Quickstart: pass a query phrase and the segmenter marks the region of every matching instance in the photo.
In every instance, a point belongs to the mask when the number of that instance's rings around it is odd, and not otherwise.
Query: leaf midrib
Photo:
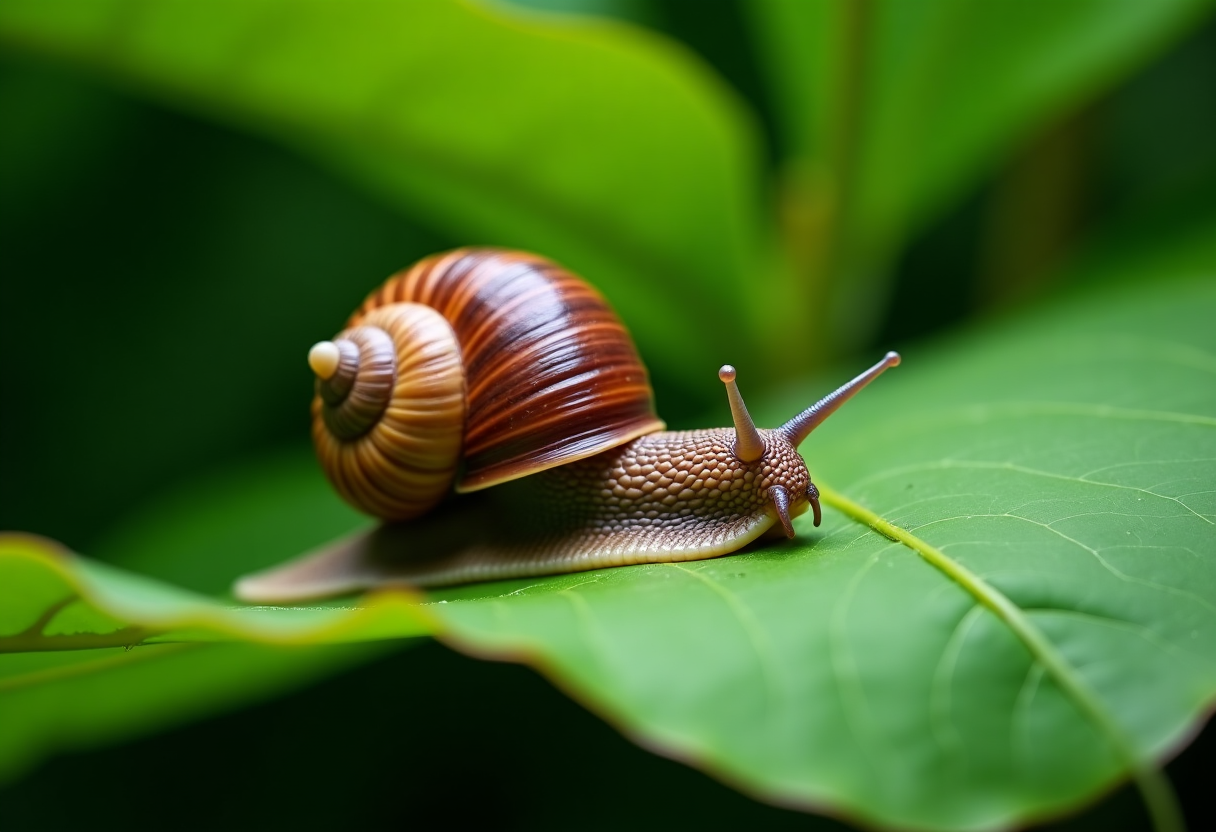
[[[1169,782],[1153,762],[1140,754],[1134,743],[1107,709],[1097,694],[1088,687],[1080,674],[1050,640],[1011,599],[938,548],[821,483],[817,483],[822,501],[888,538],[902,543],[957,584],[1004,623],[1052,678],[1065,695],[1108,741],[1117,755],[1129,770],[1141,793],[1154,825],[1159,832],[1180,832],[1185,828],[1175,794]]]
[[[195,649],[202,646],[201,642],[159,645],[139,645],[145,647],[156,646],[160,649],[133,651],[125,648],[121,653],[104,655],[100,658],[34,670],[0,679],[0,695],[42,684],[54,683],[73,679],[98,672],[127,667],[151,658],[162,657],[167,654]],[[118,645],[123,648],[129,645]]]

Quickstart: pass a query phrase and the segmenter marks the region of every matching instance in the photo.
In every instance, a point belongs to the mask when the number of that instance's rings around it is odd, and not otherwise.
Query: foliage
[[[1187,738],[1216,698],[1216,588],[1211,430],[1215,425],[1211,215],[1199,214],[1193,234],[1153,235],[1138,256],[1096,257],[1074,295],[927,347],[905,349],[905,365],[819,431],[803,448],[830,506],[821,531],[800,520],[798,540],[707,563],[622,569],[413,595],[387,594],[310,608],[240,609],[222,597],[233,576],[272,563],[358,525],[297,451],[156,499],[98,545],[116,568],[19,536],[0,543],[0,774],[14,776],[51,751],[111,741],[287,689],[375,654],[380,647],[321,645],[432,634],[463,652],[529,662],[641,744],[702,767],[758,798],[903,828],[998,828],[1070,809],[1130,775],[1138,781],[1160,826],[1171,825],[1172,798],[1152,767]],[[131,89],[295,148],[443,235],[543,250],[601,285],[637,335],[661,396],[686,396],[692,413],[719,391],[688,369],[731,359],[789,390],[752,405],[773,423],[808,401],[810,350],[790,348],[788,332],[817,331],[826,356],[871,341],[903,246],[1030,134],[1131,69],[1200,15],[1205,3],[1085,5],[1028,14],[1018,3],[758,3],[746,7],[780,127],[769,183],[758,121],[723,80],[674,41],[633,25],[470,4],[316,3],[145,4],[108,2],[0,6],[0,35],[8,44],[98,72]],[[222,366],[219,377],[255,387],[257,363]],[[672,328],[673,309],[688,321],[732,321],[732,326]],[[346,275],[354,299],[376,277]],[[255,304],[280,303],[270,281]]]
[[[981,580],[970,586],[927,568],[903,545],[835,514],[819,536],[801,519],[801,541],[708,563],[630,568],[431,592],[424,607],[376,596],[359,608],[230,610],[88,561],[66,560],[38,544],[13,540],[4,548],[5,630],[30,633],[0,643],[9,650],[57,649],[54,640],[96,638],[99,646],[234,637],[270,643],[412,635],[430,629],[475,654],[527,657],[639,740],[717,771],[752,792],[783,802],[839,806],[871,822],[930,828],[993,827],[1054,811],[1120,775],[1125,745],[1139,760],[1175,746],[1216,691],[1216,582],[1209,569],[1216,511],[1204,476],[1213,457],[1212,334],[1206,323],[1216,298],[1212,285],[1182,282],[1149,296],[1137,289],[1100,304],[1073,304],[922,361],[807,449],[817,469],[919,540],[932,540],[952,568],[966,568]],[[1005,598],[1042,643],[1022,644],[992,606]],[[234,486],[226,483],[213,497],[194,500],[201,521],[222,519]],[[27,671],[11,678],[34,707],[38,678]],[[33,724],[16,702],[4,708],[12,726]],[[251,515],[240,533],[256,539],[268,521]],[[856,515],[846,499],[825,491],[828,503]],[[129,662],[181,660],[172,654]]]

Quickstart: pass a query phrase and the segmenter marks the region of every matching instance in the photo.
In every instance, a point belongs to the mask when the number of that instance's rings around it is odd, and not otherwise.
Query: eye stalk
[[[882,360],[852,380],[826,396],[778,429],[796,448],[807,436],[814,429],[843,404],[887,369],[898,365],[901,359],[898,353],[891,351],[886,354]]]
[[[734,454],[740,461],[748,463],[757,461],[763,457],[766,451],[765,441],[754,424],[743,401],[735,381],[737,372],[732,365],[723,365],[719,371],[719,378],[725,384],[736,433]]]

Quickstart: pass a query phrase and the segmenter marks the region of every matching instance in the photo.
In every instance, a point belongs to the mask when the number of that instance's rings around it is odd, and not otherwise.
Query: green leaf
[[[918,828],[997,828],[1066,810],[1136,771],[1150,793],[1162,787],[1146,768],[1182,743],[1216,698],[1216,371],[1216,281],[1207,279],[1125,287],[1103,298],[1081,297],[1023,321],[905,356],[905,364],[819,429],[804,448],[815,476],[836,486],[822,530],[800,519],[798,540],[704,563],[634,567],[430,592],[442,639],[470,653],[529,661],[641,744],[692,763],[765,800],[848,813],[870,823]],[[87,587],[121,588],[110,572],[76,562]],[[802,395],[768,411],[772,421],[805,402]]]
[[[785,186],[798,249],[808,237],[830,251],[828,264],[803,264],[831,295],[827,323],[864,334],[887,266],[905,239],[973,185],[976,179],[1048,122],[1128,75],[1212,7],[1210,0],[1165,0],[1153,3],[1121,2],[1022,3],[1016,0],[976,3],[967,0],[803,2],[799,0],[763,0],[747,4],[778,107],[780,126],[790,155]]]
[[[833,512],[817,534],[803,518],[798,541],[716,561],[611,571],[442,592],[455,643],[475,652],[523,653],[641,743],[690,761],[765,799],[844,811],[871,823],[927,828],[997,828],[1060,811],[1102,791],[1135,766],[1151,792],[1161,787],[1143,767],[1176,749],[1216,700],[1216,333],[1216,282],[1205,281],[1140,287],[1109,299],[1076,301],[997,333],[957,340],[936,354],[909,351],[903,367],[835,417],[803,447],[813,473],[934,548],[978,581],[979,594],[917,558],[909,548]],[[993,609],[996,597],[1034,634],[1039,653]],[[771,413],[785,415],[805,398]]]
[[[778,349],[771,316],[782,313],[794,323],[801,309],[764,310],[764,292],[738,293],[739,285],[773,280],[762,256],[755,140],[745,108],[718,79],[684,50],[639,28],[605,21],[517,14],[469,2],[402,3],[370,0],[335,5],[317,0],[233,0],[211,3],[76,0],[62,3],[10,2],[0,7],[0,40],[81,63],[164,100],[262,133],[313,155],[459,241],[531,248],[563,262],[601,287],[636,332],[648,360],[678,384],[700,345],[693,339],[670,337],[669,310],[706,320],[746,319],[725,334],[724,349],[743,355],[765,346]],[[382,275],[351,276],[372,288]]]

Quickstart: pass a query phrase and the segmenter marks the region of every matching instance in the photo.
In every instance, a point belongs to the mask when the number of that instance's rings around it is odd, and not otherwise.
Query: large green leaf
[[[229,0],[205,4],[83,0],[48,4],[35,1],[0,5],[0,40],[84,64],[165,100],[261,132],[336,165],[428,225],[439,226],[459,240],[532,248],[565,263],[602,287],[634,330],[653,365],[668,368],[676,384],[699,346],[694,339],[670,337],[670,314],[677,308],[690,319],[742,321],[740,326],[723,329],[724,351],[742,355],[763,346],[775,314],[795,323],[801,308],[763,309],[765,292],[738,293],[745,280],[763,283],[775,274],[762,261],[754,139],[743,106],[715,76],[676,45],[626,24],[522,14],[457,0],[417,3],[364,0],[336,5],[315,0]],[[371,289],[381,275],[351,276]]]
[[[641,743],[693,763],[764,799],[847,812],[867,822],[921,828],[994,828],[1066,809],[1134,770],[1166,815],[1169,801],[1147,767],[1182,742],[1216,698],[1216,331],[1216,284],[1209,269],[1196,279],[1127,287],[1100,299],[1082,297],[1025,321],[906,356],[906,364],[819,430],[804,448],[815,475],[836,485],[822,530],[801,521],[799,540],[716,561],[599,571],[554,578],[481,585],[430,593],[442,638],[471,653],[528,660]],[[92,581],[97,566],[78,572]]]
[[[773,92],[788,153],[786,206],[790,207],[795,251],[814,238],[820,250],[805,253],[803,258],[830,257],[832,261],[801,264],[810,277],[823,281],[824,298],[831,297],[825,321],[844,340],[864,338],[886,267],[907,235],[964,192],[982,172],[1052,119],[1123,78],[1212,6],[1210,0],[1165,0],[1151,3],[1090,1],[1059,4],[999,0],[977,3],[964,0],[832,0],[760,0],[748,4]]]
[[[765,799],[851,812],[871,822],[917,827],[986,828],[1063,810],[1132,772],[1167,814],[1168,802],[1147,766],[1183,741],[1216,697],[1216,333],[1216,235],[1199,223],[1164,250],[1124,245],[1118,261],[1090,260],[1088,289],[1035,315],[905,353],[906,363],[818,430],[803,448],[835,511],[818,532],[801,519],[799,540],[709,562],[618,569],[433,592],[424,608],[397,594],[299,609],[242,610],[16,538],[7,538],[0,561],[0,633],[9,649],[238,637],[273,644],[417,634],[429,628],[467,652],[529,660],[640,742],[694,763]],[[208,592],[228,578],[360,522],[333,502],[315,468],[290,457],[258,470],[248,467],[164,500],[113,538],[127,564]],[[213,648],[190,644],[142,646],[114,657],[92,651],[5,654],[5,715],[27,726],[0,750],[9,770],[75,737],[119,737],[177,711],[174,695],[192,671],[171,666],[174,652]],[[279,673],[270,660],[248,668],[239,654],[215,652],[195,660],[199,669],[237,668],[206,674],[211,696],[272,688]],[[93,702],[123,702],[121,661],[140,663],[139,695],[121,720]],[[810,398],[801,390],[783,402],[752,404],[765,422],[777,421]],[[127,624],[159,632],[121,632]]]
[[[631,735],[710,769],[765,798],[841,808],[870,822],[926,828],[992,828],[1051,813],[1106,788],[1136,760],[1158,759],[1179,745],[1216,700],[1216,334],[1216,282],[1207,281],[1137,289],[1102,304],[1079,302],[993,336],[956,341],[948,355],[906,355],[906,366],[845,411],[803,447],[814,473],[932,547],[928,554],[957,575],[930,568],[903,545],[834,514],[818,535],[803,521],[802,541],[724,560],[581,575],[559,581],[525,582],[504,588],[476,587],[445,594],[456,639],[478,650],[524,650]],[[867,519],[843,497],[830,501]]]

